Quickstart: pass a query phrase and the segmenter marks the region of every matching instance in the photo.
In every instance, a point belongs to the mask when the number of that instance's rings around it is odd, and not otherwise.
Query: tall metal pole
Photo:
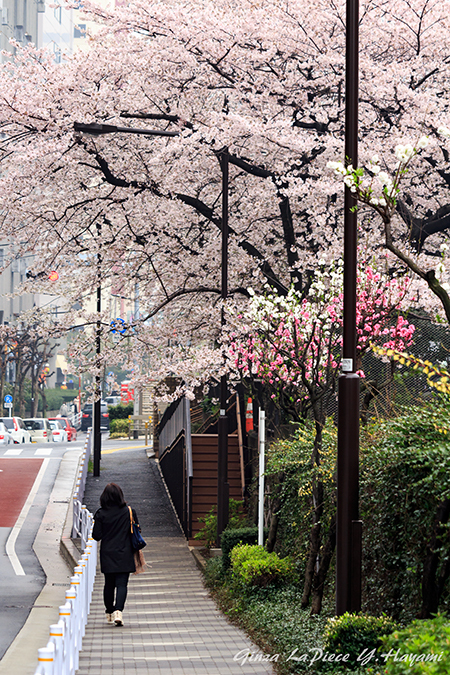
[[[96,374],[95,397],[93,408],[94,454],[93,465],[93,475],[96,477],[100,476],[101,442],[101,381],[100,374]],[[97,309],[98,319],[96,329],[96,355],[97,367],[100,368],[101,352],[101,325],[100,321],[101,303],[101,256],[99,251],[97,254]],[[98,221],[97,226],[97,237],[98,247],[100,247],[101,225]]]
[[[225,374],[220,377],[220,414],[218,424],[218,488],[217,511],[217,546],[220,546],[220,536],[228,523],[229,515],[228,455],[228,432],[229,424],[227,412],[227,378]],[[226,302],[228,291],[228,201],[229,179],[229,159],[228,148],[224,147],[218,155],[222,173],[222,232],[221,293],[222,303]],[[222,306],[222,328],[225,323],[225,313],[224,306]]]
[[[344,223],[344,285],[342,373],[339,380],[338,425],[337,506],[336,583],[336,614],[359,611],[361,607],[361,522],[359,518],[359,377],[356,372],[356,290],[357,268],[357,224],[356,201],[349,188],[345,186]],[[346,35],[346,110],[345,133],[345,162],[356,167],[358,160],[358,91],[359,69],[359,0],[347,0]]]

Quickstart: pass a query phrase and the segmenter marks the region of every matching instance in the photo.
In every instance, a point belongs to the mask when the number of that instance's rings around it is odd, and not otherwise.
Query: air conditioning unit
[[[2,7],[1,13],[2,17],[2,25],[8,25],[8,8],[6,7]]]

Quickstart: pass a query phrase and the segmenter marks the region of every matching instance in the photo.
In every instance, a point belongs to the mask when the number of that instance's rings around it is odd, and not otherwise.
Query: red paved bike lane
[[[22,459],[0,458],[0,527],[13,527],[24,505],[44,459],[26,458]]]

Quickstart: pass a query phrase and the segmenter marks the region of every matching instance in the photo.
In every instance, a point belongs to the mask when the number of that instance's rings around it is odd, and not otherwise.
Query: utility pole
[[[220,537],[229,520],[229,494],[228,471],[228,442],[229,422],[227,412],[227,376],[222,374],[220,384],[220,414],[218,424],[218,488],[217,511],[217,546],[220,547]],[[228,292],[228,204],[229,178],[229,159],[228,148],[224,147],[218,154],[219,161],[222,173],[222,249],[221,272],[221,287],[222,309],[221,323],[223,328],[225,324],[225,309],[224,304],[227,298]]]
[[[95,400],[93,406],[93,426],[94,442],[93,465],[93,473],[94,477],[100,477],[101,445],[101,377],[99,373],[96,375],[95,394]],[[101,305],[101,255],[100,253],[101,223],[97,222],[96,226],[97,230],[97,243],[98,247],[97,260],[97,306],[96,306],[98,318],[96,328],[96,354],[97,368],[100,368],[101,356],[101,325],[100,321]]]
[[[359,377],[356,371],[356,291],[357,269],[357,202],[349,188],[345,185],[344,222],[344,292],[342,373],[339,380],[338,416],[337,504],[336,559],[336,614],[341,615],[346,612],[359,612],[361,607],[362,524],[359,518],[359,402],[360,388]],[[346,33],[346,81],[345,162],[356,168],[358,160],[358,91],[359,69],[359,0],[347,0]]]

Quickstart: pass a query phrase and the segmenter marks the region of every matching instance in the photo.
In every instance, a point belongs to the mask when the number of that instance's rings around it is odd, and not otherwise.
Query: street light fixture
[[[229,485],[227,481],[228,457],[228,437],[227,394],[227,378],[225,374],[221,376],[220,393],[220,414],[218,426],[218,463],[217,536],[217,541],[228,523],[229,515]],[[221,298],[224,303],[228,293],[228,190],[229,179],[228,174],[230,156],[226,147],[217,153],[222,173],[222,227]],[[163,131],[129,127],[118,127],[113,125],[94,123],[85,124],[74,122],[74,132],[84,133],[96,136],[112,133],[127,133],[151,136],[170,137],[179,137],[181,132],[173,131]],[[94,404],[99,407],[94,410],[94,476],[98,476],[100,472],[101,440],[100,425],[100,399]],[[99,281],[97,289],[97,308],[99,312],[101,292]],[[99,330],[97,330],[97,338],[96,345],[98,358],[100,354],[100,343]],[[222,327],[225,321],[224,307],[222,305]]]

